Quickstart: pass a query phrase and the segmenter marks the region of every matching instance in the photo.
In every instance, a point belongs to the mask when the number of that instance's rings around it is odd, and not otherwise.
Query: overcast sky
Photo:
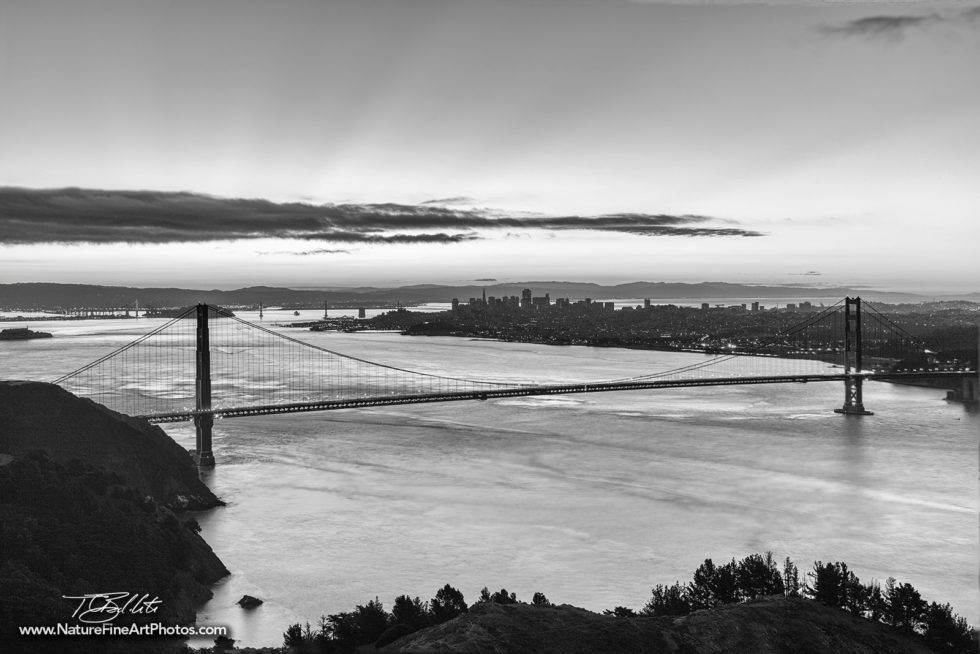
[[[228,288],[256,284],[307,286],[537,279],[851,284],[934,292],[978,291],[980,211],[980,11],[976,3],[806,3],[784,0],[770,4],[548,0],[100,1],[13,0],[0,9],[0,282],[49,281]]]

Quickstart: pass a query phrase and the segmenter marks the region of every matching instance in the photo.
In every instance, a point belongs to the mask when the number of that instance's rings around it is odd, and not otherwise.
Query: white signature
[[[157,597],[144,594],[125,592],[109,592],[88,594],[79,596],[61,596],[65,599],[77,600],[78,604],[72,616],[80,622],[87,624],[104,624],[114,620],[123,614],[152,614],[156,613],[162,601]]]

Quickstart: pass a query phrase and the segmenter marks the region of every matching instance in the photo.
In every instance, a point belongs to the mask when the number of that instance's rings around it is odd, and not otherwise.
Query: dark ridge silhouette
[[[77,397],[53,384],[24,381],[0,381],[0,452],[18,457],[41,449],[54,461],[64,464],[75,460],[119,474],[127,483],[160,503],[176,509],[204,509],[223,504],[199,478],[196,466],[188,453],[159,428],[142,420],[118,413],[90,400]]]

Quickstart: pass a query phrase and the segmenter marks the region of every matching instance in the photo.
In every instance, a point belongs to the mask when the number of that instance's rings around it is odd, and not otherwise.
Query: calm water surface
[[[769,549],[809,570],[814,560],[843,560],[864,582],[894,576],[917,587],[927,600],[948,601],[973,624],[980,623],[977,452],[980,416],[943,401],[944,391],[872,383],[866,387],[866,403],[875,417],[842,417],[831,412],[844,395],[839,384],[813,383],[511,399],[222,420],[216,423],[216,467],[205,479],[228,506],[199,515],[205,537],[233,573],[199,614],[199,622],[231,625],[233,637],[248,645],[279,645],[286,625],[353,608],[377,596],[389,606],[397,594],[430,597],[446,582],[458,587],[471,602],[483,586],[514,590],[522,600],[541,590],[552,600],[598,610],[620,605],[641,608],[655,584],[686,580],[705,557],[722,560]],[[670,368],[697,360],[700,355],[491,342],[446,338],[410,338],[388,333],[339,334],[290,331],[293,335],[345,353],[414,368],[497,378],[602,379]],[[2,344],[0,359],[4,377],[49,379],[100,356],[159,322],[120,320],[33,324],[32,328],[55,332],[55,339]],[[183,445],[193,446],[193,427],[178,423],[164,428]],[[265,605],[247,612],[233,604],[245,592],[265,599]]]

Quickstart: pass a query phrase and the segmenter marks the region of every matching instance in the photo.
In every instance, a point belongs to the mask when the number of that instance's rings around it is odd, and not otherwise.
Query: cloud
[[[955,12],[914,15],[881,15],[862,18],[837,25],[823,25],[818,28],[823,34],[871,38],[900,39],[909,31],[939,24],[949,24],[980,23],[980,5]]]
[[[382,235],[339,230],[330,230],[323,233],[294,236],[294,238],[301,238],[307,240],[320,240],[334,242],[380,244],[449,243],[457,243],[466,241],[477,240],[481,237],[472,232],[456,234],[436,233],[402,234]]]
[[[933,14],[922,16],[875,16],[858,19],[840,26],[827,28],[827,32],[859,36],[885,36],[889,37],[902,36],[907,29],[927,24],[939,20],[938,15]]]
[[[472,198],[464,196],[458,196],[454,197],[429,200],[421,203],[423,205],[455,205],[464,204],[469,205],[476,204],[476,200]]]
[[[348,249],[331,249],[320,248],[312,250],[296,251],[283,250],[279,251],[258,251],[255,253],[261,256],[272,255],[310,256],[325,254],[350,254],[352,251]]]
[[[535,216],[505,214],[483,210],[464,210],[428,205],[370,204],[317,205],[301,203],[279,203],[258,199],[227,199],[198,194],[145,191],[119,191],[70,188],[45,190],[0,187],[0,244],[61,243],[169,243],[270,238],[328,242],[379,244],[456,243],[480,239],[479,230],[543,230],[550,231],[583,230],[652,236],[729,237],[761,236],[758,232],[732,227],[712,227],[713,219],[705,216],[626,213],[595,216]]]

